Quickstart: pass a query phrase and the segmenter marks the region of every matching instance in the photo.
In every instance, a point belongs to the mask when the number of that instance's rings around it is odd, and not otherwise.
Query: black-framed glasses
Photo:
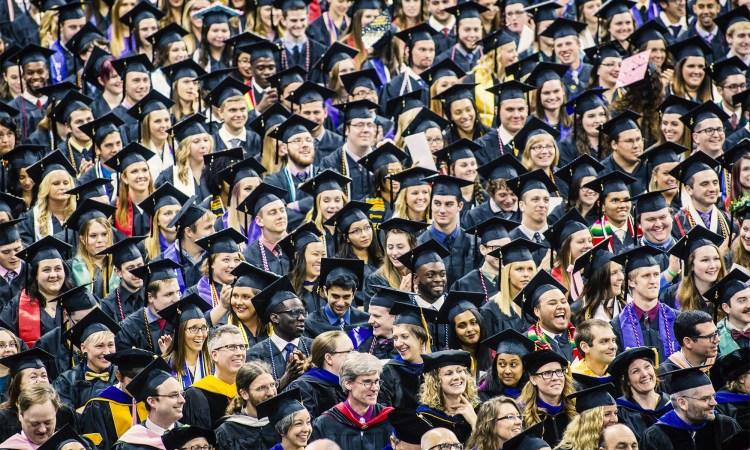
[[[286,314],[290,315],[294,319],[298,318],[302,316],[306,317],[308,314],[306,310],[301,308],[299,309],[294,309],[279,311],[275,313],[278,314]]]
[[[156,394],[152,396],[155,397],[163,397],[168,398],[172,400],[176,400],[180,397],[184,398],[185,392],[186,391],[177,391],[179,392],[175,392],[167,394]]]
[[[565,374],[565,370],[561,369],[556,369],[558,370],[553,370],[535,373],[534,375],[539,376],[544,380],[548,380],[552,378],[553,376],[558,378],[562,378]]]
[[[705,339],[706,339],[713,342],[718,342],[719,340],[719,332],[717,331],[713,333],[708,335],[699,335],[691,337],[692,340]]]
[[[429,448],[428,450],[463,450],[465,446],[461,443],[441,443],[443,444],[438,444]]]
[[[215,348],[215,350],[223,350],[225,349],[231,352],[242,351],[246,351],[249,345],[245,344],[228,344],[230,345],[226,345],[219,347]]]
[[[338,351],[328,352],[328,354],[333,354],[331,355],[340,354],[347,354],[351,353],[355,351],[353,347],[352,349],[342,351]]]
[[[189,334],[194,335],[198,334],[199,332],[203,333],[207,333],[208,331],[208,326],[204,325],[202,326],[192,326],[187,328],[186,330]]]
[[[725,129],[722,127],[713,127],[711,128],[706,128],[702,130],[698,131],[695,131],[695,133],[706,133],[706,135],[710,136],[716,134],[725,134]]]

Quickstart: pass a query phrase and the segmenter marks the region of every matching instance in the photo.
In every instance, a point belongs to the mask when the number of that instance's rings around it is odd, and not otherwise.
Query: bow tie
[[[101,380],[106,382],[109,381],[110,376],[108,372],[99,373],[91,372],[87,371],[86,373],[85,371],[85,380],[88,381],[93,381],[97,379]]]
[[[387,346],[392,344],[393,340],[391,339],[386,338],[382,338],[378,340],[378,344],[381,349],[385,348]]]
[[[737,340],[738,338],[743,337],[749,339],[750,339],[750,330],[742,331],[740,331],[732,329],[731,331],[731,335],[733,340]]]

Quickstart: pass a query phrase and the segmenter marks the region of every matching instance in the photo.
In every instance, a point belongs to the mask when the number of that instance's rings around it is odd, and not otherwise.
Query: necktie
[[[85,380],[88,381],[100,380],[105,381],[105,382],[109,380],[109,373],[105,372],[101,373],[89,372],[87,371],[85,374]]]
[[[469,66],[473,66],[473,61],[474,57],[473,53],[467,53],[467,57],[466,55],[467,61]]]
[[[295,65],[299,65],[300,54],[300,50],[299,46],[295,46],[293,52],[293,64]]]
[[[625,231],[623,230],[615,230],[615,233],[618,238],[621,242],[624,242],[625,240]]]
[[[738,124],[738,118],[736,113],[733,113],[730,120],[732,128],[735,129],[737,128]]]
[[[705,37],[705,39],[706,43],[710,45],[715,35],[711,34],[710,34]]]
[[[442,32],[446,39],[449,39],[449,29],[446,27],[445,26],[442,30]]]
[[[447,236],[444,242],[445,246],[449,251],[452,250],[452,247],[454,243],[454,240],[453,236]]]
[[[308,178],[308,174],[305,172],[299,172],[301,173],[297,173],[295,176],[299,181],[303,182]]]
[[[378,344],[380,348],[381,349],[383,349],[387,346],[391,344],[392,344],[392,339],[384,338],[380,338]]]
[[[40,99],[37,99],[36,104],[37,107],[39,111],[43,111],[43,107]]]
[[[288,362],[290,357],[293,353],[296,347],[291,343],[287,343],[284,348],[284,350],[286,353],[285,357],[285,361]]]
[[[166,320],[164,319],[157,319],[156,323],[157,323],[161,331],[163,331],[165,327],[166,323]]]
[[[533,236],[533,241],[536,243],[541,244],[542,242],[541,236],[539,232],[535,232]]]
[[[232,148],[236,148],[239,147],[242,141],[238,138],[234,138],[230,139],[230,144]]]
[[[674,37],[677,38],[679,34],[681,31],[681,25],[671,25],[673,26],[669,26],[669,27],[671,30]]]
[[[11,270],[9,270],[6,275],[6,279],[9,285],[10,284],[11,284],[13,280],[16,275],[15,271]]]
[[[738,338],[743,337],[749,339],[750,339],[750,330],[742,331],[732,329],[731,332],[732,339],[735,340],[740,339]]]

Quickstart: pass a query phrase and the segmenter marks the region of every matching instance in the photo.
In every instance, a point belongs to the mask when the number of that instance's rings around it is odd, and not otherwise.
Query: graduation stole
[[[20,294],[19,302],[18,333],[20,338],[31,348],[36,340],[41,336],[41,307],[38,300],[32,300],[25,289]]]
[[[631,302],[626,305],[620,314],[620,325],[622,333],[623,345],[624,349],[643,346],[643,336],[638,317],[636,316],[633,303]],[[680,350],[680,345],[674,338],[672,331],[676,317],[674,311],[660,302],[656,305],[659,309],[657,317],[660,322],[659,327],[659,335],[662,342],[662,349],[666,358],[668,358],[674,353]]]
[[[638,403],[629,401],[624,397],[620,397],[616,399],[616,404],[619,406],[624,406],[638,411],[647,412],[660,412],[665,413],[671,411],[673,408],[670,402],[668,402],[664,405],[654,410],[647,410],[640,406]]]
[[[209,375],[194,383],[192,387],[204,390],[205,391],[222,395],[231,399],[238,395],[237,391],[236,384],[228,384],[222,381],[213,375]]]
[[[139,423],[147,418],[148,413],[143,402],[136,403],[137,417],[133,417],[132,405],[133,398],[115,386],[110,386],[101,392],[98,397],[92,398],[87,404],[94,401],[108,402],[112,413],[112,419],[118,438],[120,437],[133,426],[134,421]]]
[[[720,391],[716,393],[716,399],[717,403],[721,404],[732,403],[750,403],[750,394],[745,394],[726,391]]]
[[[536,343],[538,349],[542,350],[551,348],[547,335],[542,331],[538,321],[527,330],[527,337]],[[569,322],[568,329],[568,339],[572,349],[574,360],[578,360],[582,359],[574,340],[575,328],[573,324]]]
[[[597,245],[608,238],[614,235],[614,232],[610,223],[606,216],[603,215],[601,219],[596,221],[593,226],[590,227],[590,231],[593,239],[593,245]],[[639,230],[635,228],[631,217],[628,217],[626,222],[627,228],[627,233],[631,236],[640,236]],[[612,247],[611,242],[609,247]]]
[[[680,429],[693,432],[699,430],[705,426],[709,422],[705,422],[700,425],[691,425],[682,420],[673,409],[660,417],[656,423],[662,425],[667,426],[673,428]]]
[[[369,421],[362,423],[359,421],[345,404],[342,402],[334,406],[336,409],[343,414],[352,425],[361,430],[367,429],[384,421],[388,420],[388,414],[395,408],[391,407],[384,407],[377,415],[372,417]]]

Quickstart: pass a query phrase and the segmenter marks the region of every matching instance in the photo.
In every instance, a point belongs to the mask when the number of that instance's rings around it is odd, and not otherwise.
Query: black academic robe
[[[644,450],[722,450],[722,442],[741,430],[735,419],[717,413],[714,420],[709,422],[703,427],[694,432],[684,429],[677,428],[659,423],[653,425],[645,431],[639,449]]]
[[[589,83],[593,66],[587,63],[581,62],[581,67],[579,67],[578,81],[577,84],[573,78],[570,69],[566,72],[562,79],[566,92],[566,98],[574,98],[584,91],[585,91]]]
[[[746,125],[745,127],[741,128],[733,133],[727,136],[725,142],[723,146],[723,150],[725,151],[737,145],[741,141],[746,138],[750,138],[750,125]]]
[[[177,170],[177,166],[171,166],[162,171],[160,175],[156,178],[155,187],[157,189],[168,182],[174,184],[172,181],[175,176],[174,172]],[[202,178],[200,185],[194,178],[193,181],[194,191],[200,200],[204,199],[210,195],[207,184],[204,182],[206,178]]]
[[[285,392],[296,388],[300,389],[303,404],[310,414],[311,418],[316,418],[337,404],[342,402],[346,399],[346,395],[339,384],[305,373],[291,383],[285,388]]]
[[[491,281],[478,269],[474,269],[466,275],[455,282],[451,287],[451,291],[455,290],[467,292],[477,292],[485,294],[485,304],[493,296],[498,293],[496,282]],[[500,278],[496,278],[497,281]]]
[[[84,160],[92,161],[94,157],[93,143],[90,144],[89,148],[84,149],[81,151],[75,149],[69,145],[69,138],[59,144],[57,148],[66,158],[70,162],[78,174],[79,172],[79,168]]]
[[[381,90],[379,94],[379,105],[387,105],[387,102],[392,99],[416,90],[422,89],[421,96],[421,100],[424,105],[429,105],[429,86],[420,78],[416,79],[405,72],[402,72],[391,79]]]
[[[435,30],[439,32],[433,35],[433,39],[435,43],[435,55],[439,55],[447,50],[451,47],[457,42],[456,33],[456,28],[455,24],[450,28],[446,28],[446,31]],[[437,59],[434,61],[437,62]]]
[[[362,291],[364,295],[364,307],[365,311],[369,311],[369,306],[372,296],[376,294],[378,290],[378,286],[390,287],[390,285],[381,272],[376,271],[365,277]]]
[[[262,142],[259,135],[249,130],[246,130],[245,140],[240,142],[239,147],[243,148],[246,157],[257,157],[261,154]],[[214,128],[214,132],[212,134],[214,141],[214,153],[229,149],[232,145],[226,142],[220,137],[219,132],[220,127],[218,123]]]
[[[726,416],[731,417],[736,420],[742,429],[746,430],[750,430],[750,395],[746,394],[739,394],[723,390],[718,392],[717,393],[717,404],[716,411]]]
[[[546,247],[532,252],[532,256],[535,263],[538,267],[540,265],[549,249],[549,242],[546,238],[543,233],[540,232],[541,244]],[[520,228],[515,228],[509,232],[509,236],[511,240],[514,240],[520,238],[531,240]]]
[[[511,316],[507,316],[501,312],[497,304],[493,301],[489,301],[480,308],[480,312],[484,320],[487,331],[486,335],[491,336],[507,329],[513,329],[523,334],[534,321],[532,320],[522,320],[515,312],[511,310]]]
[[[271,251],[266,248],[263,248],[264,252],[262,254],[260,248],[263,244],[258,240],[257,240],[247,246],[247,247],[242,253],[246,261],[260,268],[268,267],[268,271],[281,276],[285,275],[289,270],[289,259],[285,254],[281,253],[277,256]],[[263,254],[265,254],[265,262],[264,264]]]
[[[131,314],[145,307],[145,295],[143,289],[135,293],[121,287],[118,287],[110,292],[106,297],[100,300],[100,306],[103,312],[118,323],[122,322]]]
[[[312,196],[298,189],[299,185],[303,182],[299,177],[293,176],[288,172],[286,168],[282,168],[278,172],[268,175],[264,181],[267,183],[285,190],[285,195],[281,198],[287,205],[295,201],[299,201],[299,211],[287,207],[288,229],[292,230],[301,225],[308,211],[312,209],[314,200]],[[314,177],[319,171],[314,167],[310,167],[307,175]]]
[[[24,220],[18,224],[18,230],[25,249],[27,247],[37,240],[34,229],[34,223],[36,219],[34,214],[34,210],[30,209],[20,217]],[[64,230],[62,225],[58,219],[53,215],[51,215],[52,229],[50,234],[53,235],[61,232]]]
[[[74,364],[77,365],[80,363],[80,358],[77,352],[70,350],[67,344],[63,343],[62,334],[62,327],[58,327],[41,336],[34,344],[34,348],[39,348],[54,356],[56,371],[54,374],[48,373],[48,377],[51,383],[58,376],[69,370]]]
[[[621,396],[617,400],[619,422],[628,426],[641,441],[645,431],[655,423],[664,414],[673,409],[669,400],[669,396],[663,392],[655,410],[645,410],[638,404]]]
[[[459,227],[457,235],[450,251],[452,253],[443,259],[447,274],[447,286],[451,286],[453,283],[467,274],[475,267],[474,254],[474,240],[465,232],[463,228]],[[431,232],[431,227],[418,238],[418,243],[422,244],[436,237]]]
[[[458,43],[455,44],[441,53],[436,53],[435,62],[436,63],[449,59],[455,63],[466,73],[468,73],[476,66],[477,62],[482,56],[481,48],[479,47],[472,52],[470,52],[465,49]]]
[[[676,212],[674,216],[674,222],[672,228],[672,237],[678,240],[690,231],[692,227],[685,208],[683,208]],[[717,222],[718,224],[716,229],[709,230],[726,238],[728,238],[725,232],[722,231],[721,220],[727,227],[731,226],[734,237],[739,235],[739,228],[736,223],[732,221],[730,216],[725,211],[718,210],[721,215],[722,215]],[[691,217],[692,221],[695,222],[702,221],[701,217]]]
[[[81,415],[81,433],[85,434],[92,433],[99,433],[103,439],[97,447],[100,450],[109,450],[124,432],[132,426],[132,397],[115,386],[110,386],[88,401]],[[144,421],[148,415],[143,402],[138,402],[137,407],[137,422]]]
[[[84,406],[92,398],[108,387],[114,385],[117,381],[115,374],[115,367],[111,365],[108,370],[101,372],[108,375],[107,380],[96,379],[92,380],[86,380],[85,377],[87,370],[84,364],[79,364],[59,375],[52,384],[55,389],[59,394],[61,402],[75,410]]]
[[[350,200],[354,200],[363,201],[372,194],[371,174],[365,167],[358,164],[348,153],[345,155],[348,167],[348,171],[342,170],[342,156],[343,148],[338,148],[321,161],[320,170],[331,169],[349,177],[353,180],[349,185],[347,192]],[[388,131],[384,129],[384,134]]]
[[[471,228],[493,217],[498,217],[518,222],[520,223],[521,219],[521,213],[519,210],[511,211],[505,211],[493,212],[491,208],[489,200],[466,212],[461,219],[461,224],[462,228],[467,229]]]
[[[106,101],[103,96],[100,96],[94,100],[90,105],[94,118],[100,118],[112,111],[112,109]]]
[[[138,136],[138,122],[136,118],[127,113],[129,109],[120,104],[113,108],[111,112],[118,116],[124,123],[119,129],[124,146]]]
[[[183,417],[180,421],[188,425],[197,426],[205,428],[211,428],[212,424],[222,418],[225,414],[226,409],[234,397],[226,390],[226,385],[211,375],[204,379],[200,380],[185,391],[185,404],[183,408]]]
[[[10,326],[13,333],[23,339],[25,338],[20,335],[18,330],[19,326],[19,307],[20,291],[5,307],[0,314],[0,320]],[[40,337],[53,330],[60,327],[62,323],[62,308],[58,305],[55,317],[50,316],[44,308],[40,308]]]
[[[554,448],[562,439],[564,432],[570,421],[570,420],[564,410],[559,413],[554,415],[548,414],[542,411],[540,416],[544,417],[544,429],[542,439],[549,444],[551,448]]]
[[[384,364],[381,374],[381,387],[378,397],[378,402],[384,404],[398,406],[409,409],[416,409],[420,403],[418,395],[419,389],[423,379],[421,374],[408,373],[405,369],[405,363],[393,359]]]
[[[326,19],[326,13],[323,13],[313,21],[306,30],[306,35],[311,39],[321,44],[326,47],[330,47],[331,43],[331,33],[325,21]],[[349,20],[345,21],[342,21],[341,29],[336,29],[337,37],[341,36],[345,33]]]
[[[692,22],[689,27],[688,32],[689,36],[697,36],[701,38],[707,46],[711,48],[711,54],[705,56],[708,56],[708,61],[718,61],[726,57],[729,50],[729,48],[724,39],[722,30],[716,30],[716,33],[710,42],[698,33],[697,26],[697,21],[693,15]]]
[[[370,425],[363,429],[359,424],[354,424],[342,413],[335,407],[331,408],[320,416],[314,419],[311,441],[325,438],[330,439],[339,444],[342,449],[351,450],[366,450],[381,449],[389,443],[392,427],[388,419],[383,416],[390,408],[380,404],[375,404],[373,414]]]
[[[224,417],[215,429],[216,439],[215,450],[268,450],[278,443],[281,439],[275,431],[272,425],[269,423],[259,427],[256,419],[243,414],[237,414]]]
[[[547,340],[546,344],[549,349],[568,360],[570,363],[574,363],[575,357],[573,351],[573,344],[570,340],[567,332],[564,332],[559,335],[557,339],[553,339],[546,335]],[[524,333],[528,336],[528,332]]]
[[[612,154],[600,162],[605,168],[605,173],[618,170],[636,179],[636,181],[628,184],[630,194],[634,196],[643,193],[648,187],[649,176],[645,164],[639,163],[631,173],[627,171],[616,163]]]
[[[0,277],[0,311],[14,297],[23,289],[23,285],[26,276],[27,264],[22,262],[19,273],[15,276],[9,284],[5,277]]]
[[[161,351],[158,345],[159,338],[163,335],[171,335],[173,331],[172,326],[168,320],[165,326],[164,331],[160,330],[158,324],[153,323],[147,325],[145,307],[130,314],[120,323],[121,329],[116,338],[116,345],[117,351],[128,349],[134,347],[148,350],[160,355]]]
[[[315,153],[314,164],[316,167],[320,165],[321,161],[324,159],[337,149],[342,147],[344,144],[344,138],[336,132],[329,129],[324,128],[322,136],[316,137],[314,139]]]
[[[252,346],[247,352],[247,360],[258,360],[266,362],[271,366],[274,378],[277,382],[284,375],[287,363],[281,350],[273,343],[271,339],[265,339],[265,340]],[[309,357],[312,345],[312,339],[302,336],[299,340],[297,348],[305,357]]]
[[[323,307],[327,304],[326,300],[320,296],[317,292],[317,283],[314,283],[312,291],[308,291],[307,289],[303,289],[300,298],[303,302],[306,310],[309,314],[314,312]]]
[[[657,16],[652,20],[666,28],[667,28],[668,32],[663,34],[669,46],[687,37],[687,29],[682,27],[682,25],[670,26],[663,21],[661,17]]]
[[[349,307],[350,315],[349,323],[344,325],[343,327],[331,324],[325,311],[325,307],[318,310],[309,315],[305,321],[305,327],[304,336],[314,338],[323,332],[337,330],[349,331],[357,327],[368,328],[369,314],[353,307]]]
[[[0,32],[5,37],[22,48],[29,44],[34,44],[39,45],[40,41],[39,36],[39,26],[16,2],[0,4]],[[13,20],[11,20],[11,16],[9,6],[13,7]]]
[[[18,415],[18,411],[14,409],[0,409],[0,442],[3,442],[15,434],[22,430]],[[76,412],[63,403],[58,410],[56,416],[56,424],[55,428],[57,432],[67,424],[70,424],[74,430],[78,430],[79,422]]]
[[[507,153],[514,154],[513,148],[509,142],[502,142],[502,153],[500,147],[500,140],[497,128],[493,127],[475,142],[483,147],[475,151],[474,154],[477,160],[477,164],[480,166],[485,164]]]
[[[37,105],[20,95],[9,102],[9,105],[19,111],[18,115],[15,117],[15,121],[18,128],[18,133],[20,140],[27,139],[36,129],[39,123],[43,119],[46,108],[46,104],[42,104],[42,109],[40,110]]]
[[[328,46],[314,40],[308,39],[302,46],[299,52],[293,52],[288,50],[280,40],[275,41],[282,51],[275,52],[275,60],[277,72],[296,66],[303,68],[307,73],[307,79],[316,83],[322,83],[324,80],[323,74],[318,70],[314,68],[314,65],[326,51]]]
[[[456,436],[460,442],[466,442],[469,438],[472,432],[472,427],[463,416],[459,415],[455,416],[447,416],[444,412],[432,409],[424,405],[420,405],[417,410],[417,415],[426,425],[432,429],[439,428],[446,428],[452,431]]]
[[[394,348],[392,339],[371,335],[358,346],[356,350],[362,353],[368,353],[373,355],[382,360],[387,360],[394,357],[398,354]]]

